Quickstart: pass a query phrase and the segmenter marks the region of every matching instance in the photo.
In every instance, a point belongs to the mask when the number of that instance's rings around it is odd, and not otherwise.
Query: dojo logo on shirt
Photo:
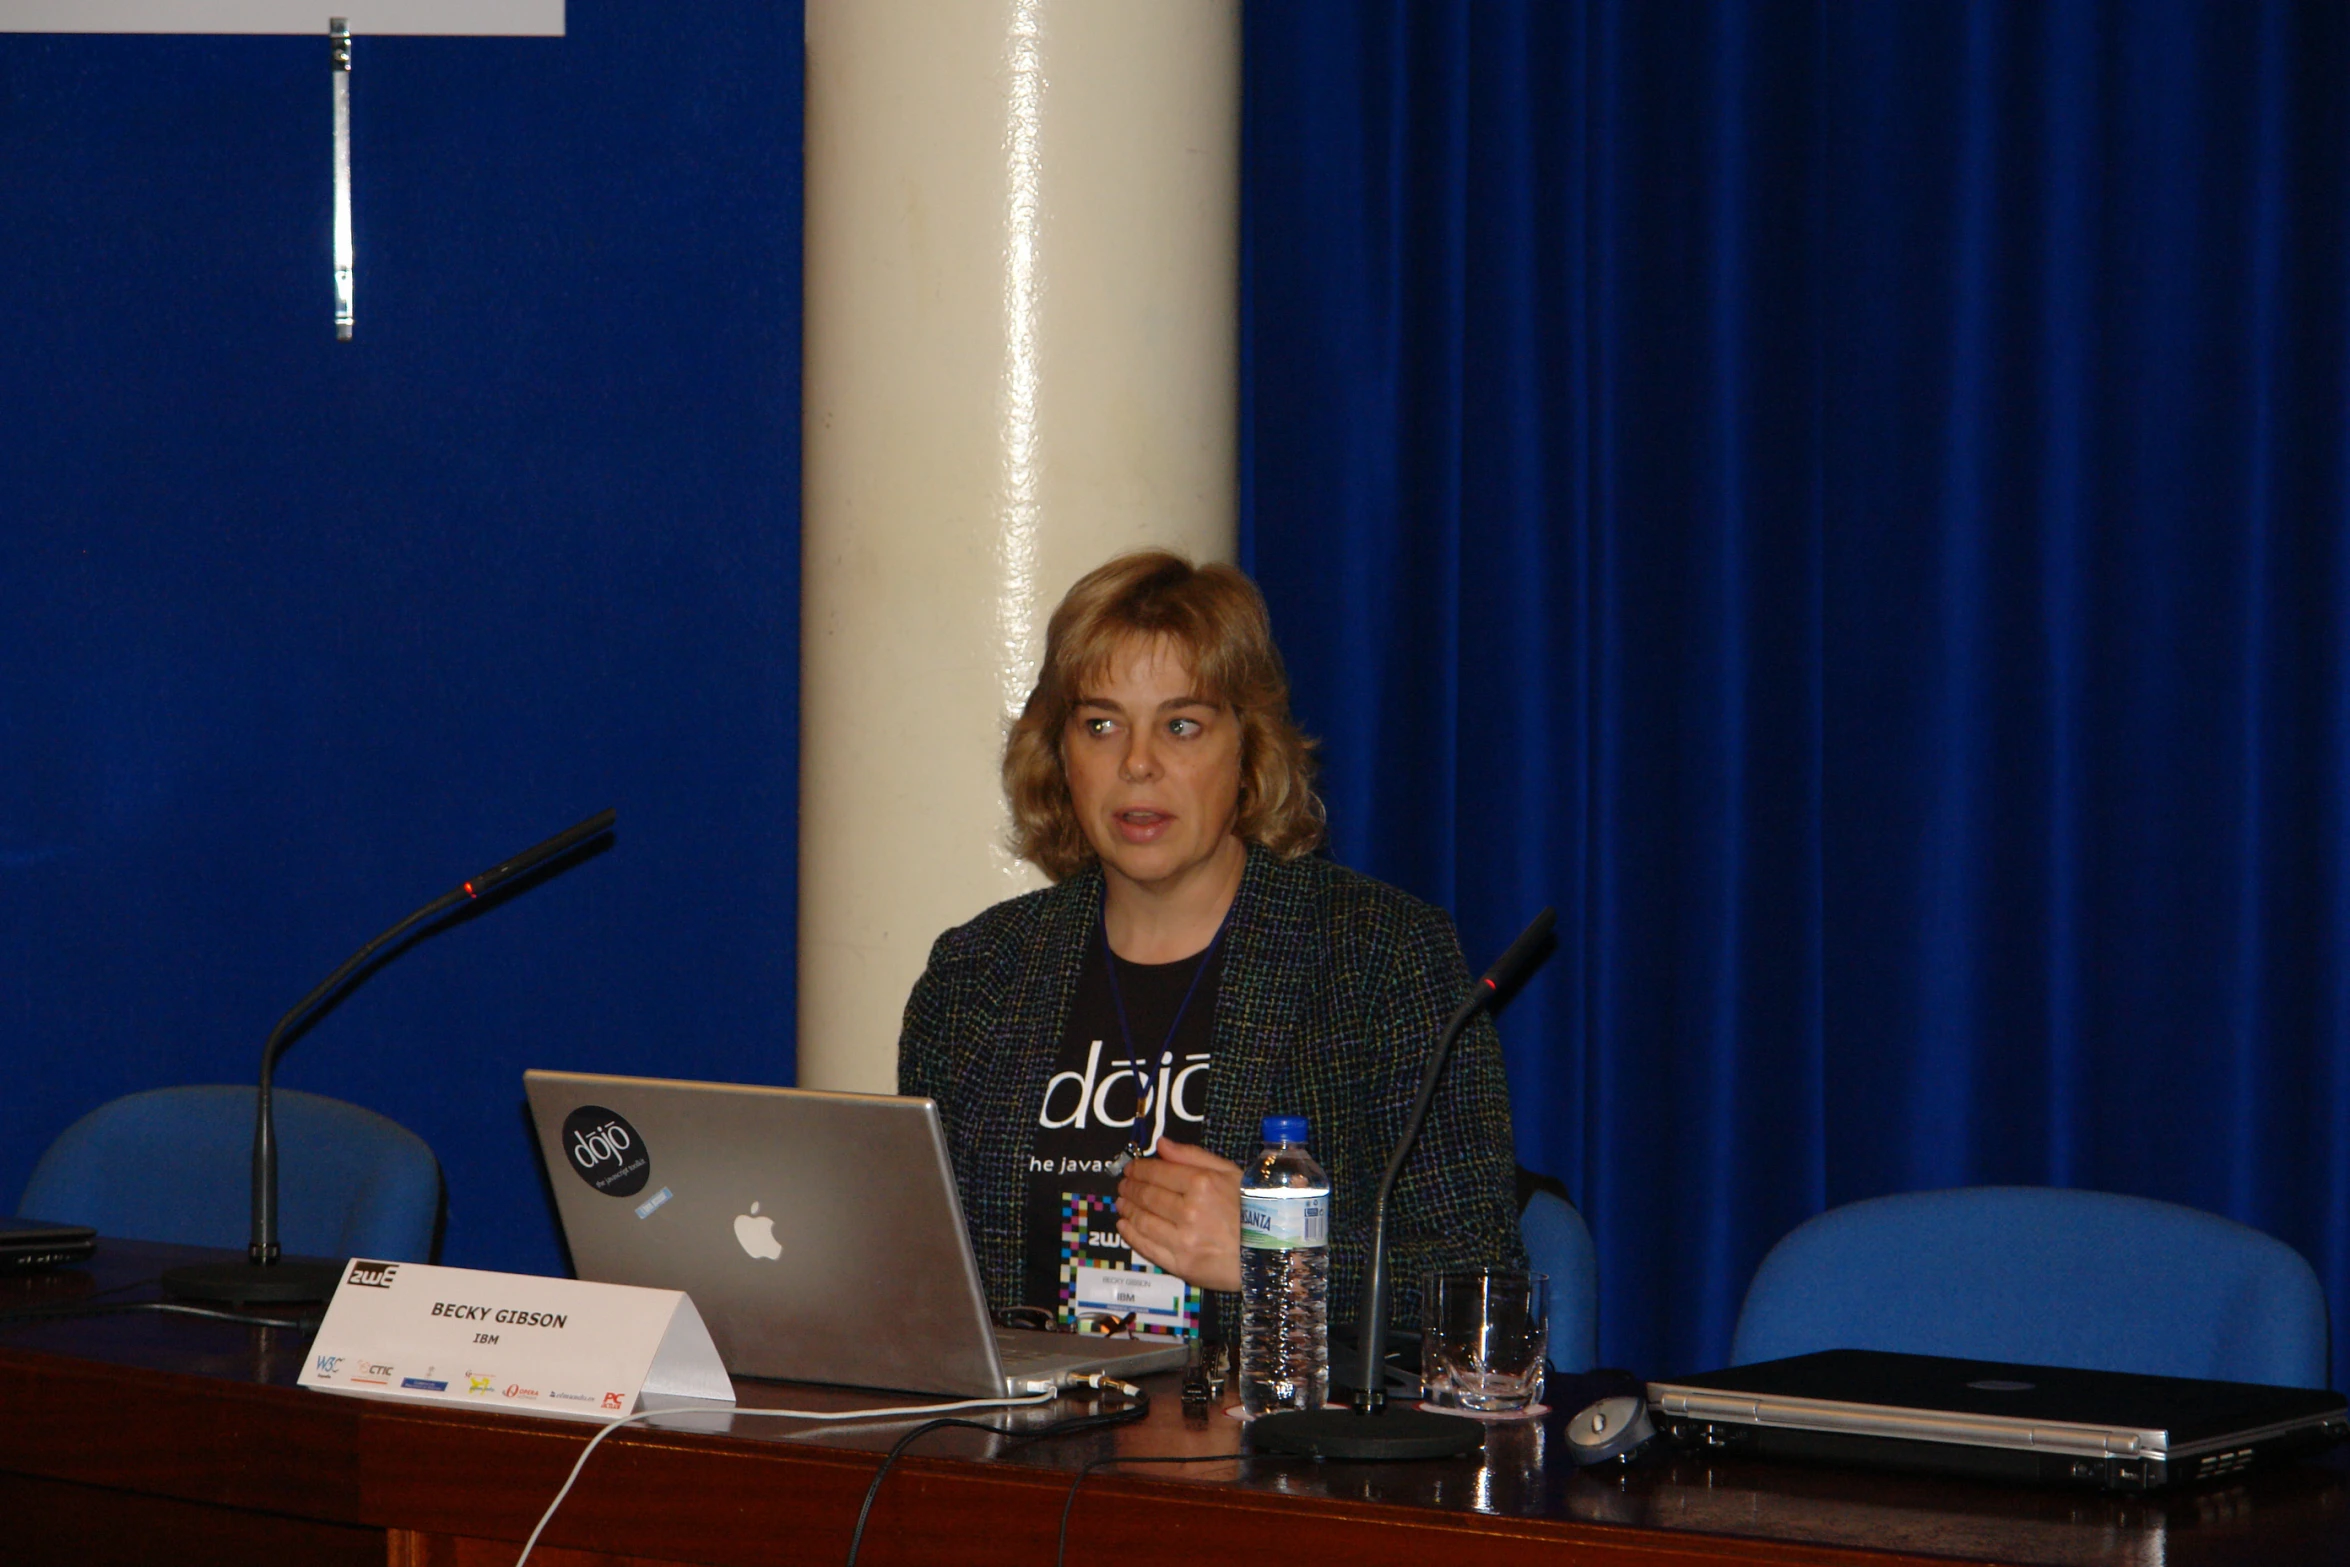
[[[1207,1052],[1189,1053],[1178,1063],[1173,1051],[1162,1051],[1155,1072],[1135,1070],[1130,1062],[1114,1059],[1104,1062],[1103,1041],[1092,1041],[1083,1071],[1061,1070],[1048,1080],[1037,1123],[1043,1130],[1086,1130],[1089,1125],[1128,1129],[1145,1120],[1153,1122],[1152,1144],[1163,1131],[1169,1118],[1196,1126],[1204,1124],[1206,1105],[1195,1103],[1193,1080],[1207,1070],[1210,1058]]]
[[[644,1188],[650,1176],[649,1152],[637,1131],[619,1113],[593,1104],[579,1107],[567,1117],[562,1130],[562,1149],[571,1167],[588,1184],[602,1194],[615,1197],[630,1197]]]

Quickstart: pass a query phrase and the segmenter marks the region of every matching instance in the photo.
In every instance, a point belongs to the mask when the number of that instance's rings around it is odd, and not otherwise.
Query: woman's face
[[[1241,783],[1241,726],[1237,715],[1197,693],[1183,655],[1162,638],[1122,643],[1101,675],[1083,685],[1062,737],[1061,755],[1078,822],[1108,874],[1153,891],[1174,891],[1197,873],[1212,873],[1244,850],[1233,834]]]

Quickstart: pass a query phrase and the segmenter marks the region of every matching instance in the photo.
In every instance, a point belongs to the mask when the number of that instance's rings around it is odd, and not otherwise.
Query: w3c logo
[[[631,1196],[644,1188],[650,1176],[650,1155],[640,1134],[622,1115],[602,1106],[582,1105],[568,1115],[563,1125],[561,1147],[575,1173],[601,1194],[617,1197]]]

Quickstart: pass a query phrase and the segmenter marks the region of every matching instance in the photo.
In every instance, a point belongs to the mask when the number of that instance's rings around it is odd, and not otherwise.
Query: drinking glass
[[[1490,1267],[1429,1273],[1423,1284],[1422,1377],[1426,1402],[1484,1413],[1517,1413],[1540,1401],[1547,1345],[1548,1276],[1544,1274]]]

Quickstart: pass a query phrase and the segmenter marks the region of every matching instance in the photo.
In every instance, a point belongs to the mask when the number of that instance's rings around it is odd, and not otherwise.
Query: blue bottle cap
[[[1308,1134],[1308,1118],[1292,1115],[1264,1116],[1262,1123],[1262,1139],[1266,1144],[1277,1145],[1286,1144],[1302,1146],[1306,1143]]]

